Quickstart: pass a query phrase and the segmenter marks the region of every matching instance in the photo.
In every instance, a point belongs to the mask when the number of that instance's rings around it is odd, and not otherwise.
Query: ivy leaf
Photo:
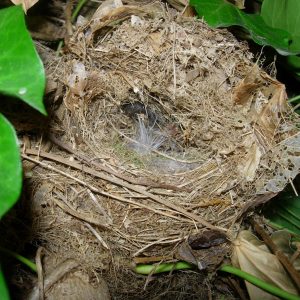
[[[12,6],[8,8],[0,10],[0,92],[21,99],[45,115],[46,113],[43,103],[43,97],[45,86],[45,74],[43,65],[37,53],[31,38],[26,28],[25,23],[24,14],[20,6]]]
[[[264,0],[262,6],[261,11],[261,15],[265,22],[270,26],[288,31],[291,34],[292,38],[290,45],[291,51],[296,53],[300,48],[300,18],[299,14],[300,8],[300,0]],[[286,60],[287,66],[293,73],[296,78],[300,79],[300,58],[296,56],[288,56]]]
[[[291,35],[285,30],[272,28],[273,27],[267,25],[264,20],[260,15],[250,14],[245,13],[232,4],[222,0],[190,0],[190,5],[195,7],[197,14],[202,17],[203,17],[210,27],[226,27],[235,25],[240,26],[247,30],[250,34],[253,40],[260,45],[268,45],[273,47],[280,52],[294,54],[294,50],[292,51],[289,47],[289,43],[291,39]],[[300,53],[300,48],[299,48],[297,53]]]
[[[4,116],[0,113],[0,218],[13,206],[20,196],[22,184],[22,169],[20,157],[17,137],[14,128]]]
[[[300,16],[299,18],[300,2],[297,0],[264,0],[262,4],[261,11],[261,15],[266,23],[270,26],[274,28],[284,29],[293,35],[300,35]]]

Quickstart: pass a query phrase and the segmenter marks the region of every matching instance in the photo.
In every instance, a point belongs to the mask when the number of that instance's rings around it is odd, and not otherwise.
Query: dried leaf
[[[240,171],[243,177],[248,181],[252,181],[254,180],[256,171],[259,166],[260,161],[262,154],[262,153],[259,147],[254,139],[252,135],[245,140],[244,144],[250,140],[252,146],[248,146],[247,154],[245,157],[245,161],[242,162],[242,165],[239,166]]]
[[[229,1],[240,9],[244,9],[245,8],[244,3],[245,5],[245,0],[229,0]]]
[[[106,0],[101,4],[95,12],[91,19],[92,20],[100,20],[106,16],[110,14],[111,11],[115,9],[123,6],[123,4],[121,0]]]
[[[209,230],[202,233],[197,234],[189,236],[188,241],[188,242],[192,249],[197,250],[210,247],[219,245],[228,241],[225,234],[219,231],[213,230]]]
[[[267,193],[271,192],[276,194],[281,191],[282,191],[286,184],[287,180],[296,178],[300,171],[300,159],[299,155],[300,149],[300,133],[297,133],[292,136],[286,139],[279,144],[272,148],[272,158],[266,162],[271,162],[271,159],[274,161],[274,158],[277,158],[278,162],[277,164],[269,163],[274,171],[276,167],[276,172],[274,176],[268,180],[264,187],[260,191],[260,193]]]
[[[192,250],[189,244],[185,242],[184,242],[178,247],[177,251],[177,253],[176,255],[178,259],[183,260],[192,264],[196,265],[201,268],[204,269],[202,268],[204,267],[198,265],[198,262],[192,251]]]
[[[185,7],[185,8],[182,14],[184,17],[195,17],[196,15],[196,13],[193,7],[189,6]]]
[[[239,170],[243,177],[248,181],[253,181],[255,177],[256,171],[260,164],[260,160],[263,154],[264,154],[274,147],[275,140],[274,137],[282,119],[282,115],[286,112],[287,106],[285,89],[284,85],[275,80],[255,66],[252,70],[237,87],[235,90],[233,97],[235,103],[243,106],[244,113],[249,114],[250,110],[253,120],[253,124],[254,134],[249,136],[244,140],[243,144],[246,150],[246,154],[239,167]],[[258,96],[253,102],[255,92]],[[263,85],[263,81],[266,83]]]
[[[232,261],[235,266],[240,268],[244,271],[253,275],[290,293],[297,295],[297,291],[293,285],[288,275],[276,256],[270,253],[267,247],[249,231],[245,230],[240,233],[234,243],[234,248]],[[264,299],[268,300],[279,299],[274,296],[267,293],[253,285],[247,282],[246,285],[250,298],[251,299]]]
[[[182,11],[188,4],[188,0],[167,0],[168,3],[175,8],[180,11]]]
[[[86,89],[87,84],[88,80],[88,74],[85,68],[84,64],[78,61],[74,60],[72,62],[72,73],[66,78],[66,82],[68,86],[68,89],[63,101],[66,106],[69,110],[73,112],[76,107],[78,107],[79,99],[83,97],[86,93],[85,89]]]
[[[221,264],[225,256],[228,252],[228,245],[223,243],[206,249],[193,250],[187,242],[182,242],[184,243],[180,244],[177,250],[176,257],[177,259],[186,261],[197,266],[199,270],[206,270],[210,272],[215,271],[217,267]]]
[[[248,74],[234,90],[233,99],[236,104],[245,106],[251,104],[253,97],[253,93],[260,85],[260,71],[257,65],[256,64],[253,68],[252,72]]]
[[[249,102],[251,102],[253,97],[252,93],[257,89],[258,85],[257,83],[250,83],[242,82],[237,88],[234,95],[234,99],[235,103],[240,105],[244,105]]]
[[[240,84],[236,87],[233,96],[235,104],[243,106],[246,113],[251,109],[253,116],[253,120],[255,132],[255,137],[260,148],[266,152],[273,146],[275,130],[277,129],[282,117],[282,113],[286,112],[287,108],[285,86],[279,82],[275,80],[265,73],[259,70],[259,69],[256,65],[250,74],[244,78]],[[263,100],[260,102],[258,96],[255,103],[253,103],[254,93],[261,93]],[[263,82],[269,85],[262,85]]]
[[[127,19],[131,17],[131,15],[136,15],[138,16],[143,15],[148,13],[142,8],[140,8],[136,6],[120,6],[115,8],[111,7],[107,10],[103,10],[94,15],[91,20],[89,25],[91,30],[90,31],[90,35],[86,37],[88,42],[92,42],[94,34],[101,29],[107,26],[109,26],[115,23],[115,22]]]
[[[199,233],[189,236],[188,241],[181,243],[177,250],[176,256],[178,259],[186,261],[197,266],[200,271],[206,269],[211,270],[215,270],[219,264],[223,261],[224,257],[228,251],[228,245],[225,243],[228,241],[225,234],[219,231],[215,230],[209,230]]]
[[[277,129],[280,122],[282,118],[282,114],[287,111],[287,96],[285,90],[285,86],[278,82],[274,83],[273,96],[269,101],[267,105],[266,105],[258,116],[256,122],[256,127],[260,129],[255,132],[260,134],[260,141],[264,141],[264,144],[261,145],[267,150],[272,146],[272,142],[275,134],[275,130]]]
[[[10,1],[16,5],[18,5],[22,4],[23,9],[26,14],[27,10],[37,3],[40,0],[12,0]]]
[[[87,73],[84,64],[75,60],[73,62],[73,72],[68,78],[67,82],[70,89],[73,94],[81,97],[83,96],[85,92],[84,92],[87,82]]]

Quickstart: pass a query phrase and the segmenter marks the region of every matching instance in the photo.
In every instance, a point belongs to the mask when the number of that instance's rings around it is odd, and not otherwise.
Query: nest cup
[[[35,168],[32,181],[36,189],[32,208],[38,216],[35,232],[49,250],[64,257],[80,259],[87,270],[99,270],[111,272],[120,285],[123,279],[112,270],[129,268],[134,256],[164,256],[173,254],[178,243],[190,235],[208,228],[221,230],[233,238],[238,230],[237,219],[248,209],[271,198],[299,173],[299,132],[295,125],[298,118],[287,104],[284,86],[259,68],[245,44],[237,41],[227,30],[212,30],[201,21],[168,12],[159,4],[141,7],[121,6],[105,11],[98,10],[92,19],[78,27],[68,46],[69,51],[59,65],[49,64],[47,71],[52,80],[64,75],[63,86],[66,90],[62,105],[52,113],[57,117],[50,130],[57,139],[87,159],[90,169],[75,170],[57,166],[74,177],[67,178],[41,168]],[[58,147],[51,149],[52,153],[68,158],[65,152]],[[67,214],[62,202],[80,215]],[[87,223],[92,225],[100,237],[96,238]],[[41,207],[41,196],[46,205]]]

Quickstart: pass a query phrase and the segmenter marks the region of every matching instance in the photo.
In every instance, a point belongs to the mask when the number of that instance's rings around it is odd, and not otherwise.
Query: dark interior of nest
[[[186,128],[176,120],[176,118],[168,115],[159,103],[151,103],[145,104],[139,101],[134,100],[120,104],[121,111],[124,117],[116,121],[111,115],[107,115],[113,129],[118,133],[120,138],[117,142],[118,151],[124,150],[128,153],[131,152],[131,155],[127,155],[127,159],[133,158],[136,166],[141,166],[148,171],[164,173],[168,174],[184,172],[196,167],[200,163],[185,163],[182,159],[189,160],[195,159],[189,153],[186,149],[197,151],[195,145],[190,145],[186,132]]]

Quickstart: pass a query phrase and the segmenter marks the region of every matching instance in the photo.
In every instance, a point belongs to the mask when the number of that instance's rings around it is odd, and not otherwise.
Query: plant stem
[[[191,269],[195,267],[194,266],[186,262],[182,261],[174,263],[164,263],[157,265],[141,264],[136,266],[135,268],[135,272],[141,274],[145,275],[162,273],[165,272],[169,272],[175,270]]]
[[[80,0],[77,5],[72,15],[71,21],[74,22],[80,11],[83,6],[88,0]]]
[[[73,13],[72,12],[71,21],[73,23],[75,21],[79,13],[83,6],[88,0],[80,0],[77,4]],[[58,45],[56,52],[56,53],[58,56],[63,46],[64,42],[65,41],[61,40]]]
[[[10,250],[0,247],[0,251],[5,254],[18,260],[24,264],[34,272],[37,272],[37,269],[35,263],[34,263],[28,259]]]
[[[10,298],[8,290],[6,286],[6,284],[5,279],[1,268],[1,264],[0,267],[0,295],[2,300],[9,300]]]
[[[289,103],[293,103],[298,101],[299,99],[300,101],[300,95],[298,95],[294,97],[289,99],[288,100]]]
[[[270,293],[283,299],[290,300],[299,300],[300,298],[299,296],[291,294],[277,287],[265,282],[262,280],[252,275],[237,268],[233,267],[229,265],[224,265],[218,270],[236,275],[241,278],[264,290]]]
[[[233,274],[247,281],[269,293],[279,297],[283,299],[290,300],[300,300],[299,296],[291,294],[271,284],[267,283],[260,279],[250,274],[232,266],[228,265],[224,265],[218,270],[225,272]],[[193,269],[195,266],[183,261],[175,263],[164,263],[157,265],[144,264],[140,264],[135,267],[135,272],[141,274],[146,275],[153,274],[157,274],[165,272],[169,272],[175,270]]]

